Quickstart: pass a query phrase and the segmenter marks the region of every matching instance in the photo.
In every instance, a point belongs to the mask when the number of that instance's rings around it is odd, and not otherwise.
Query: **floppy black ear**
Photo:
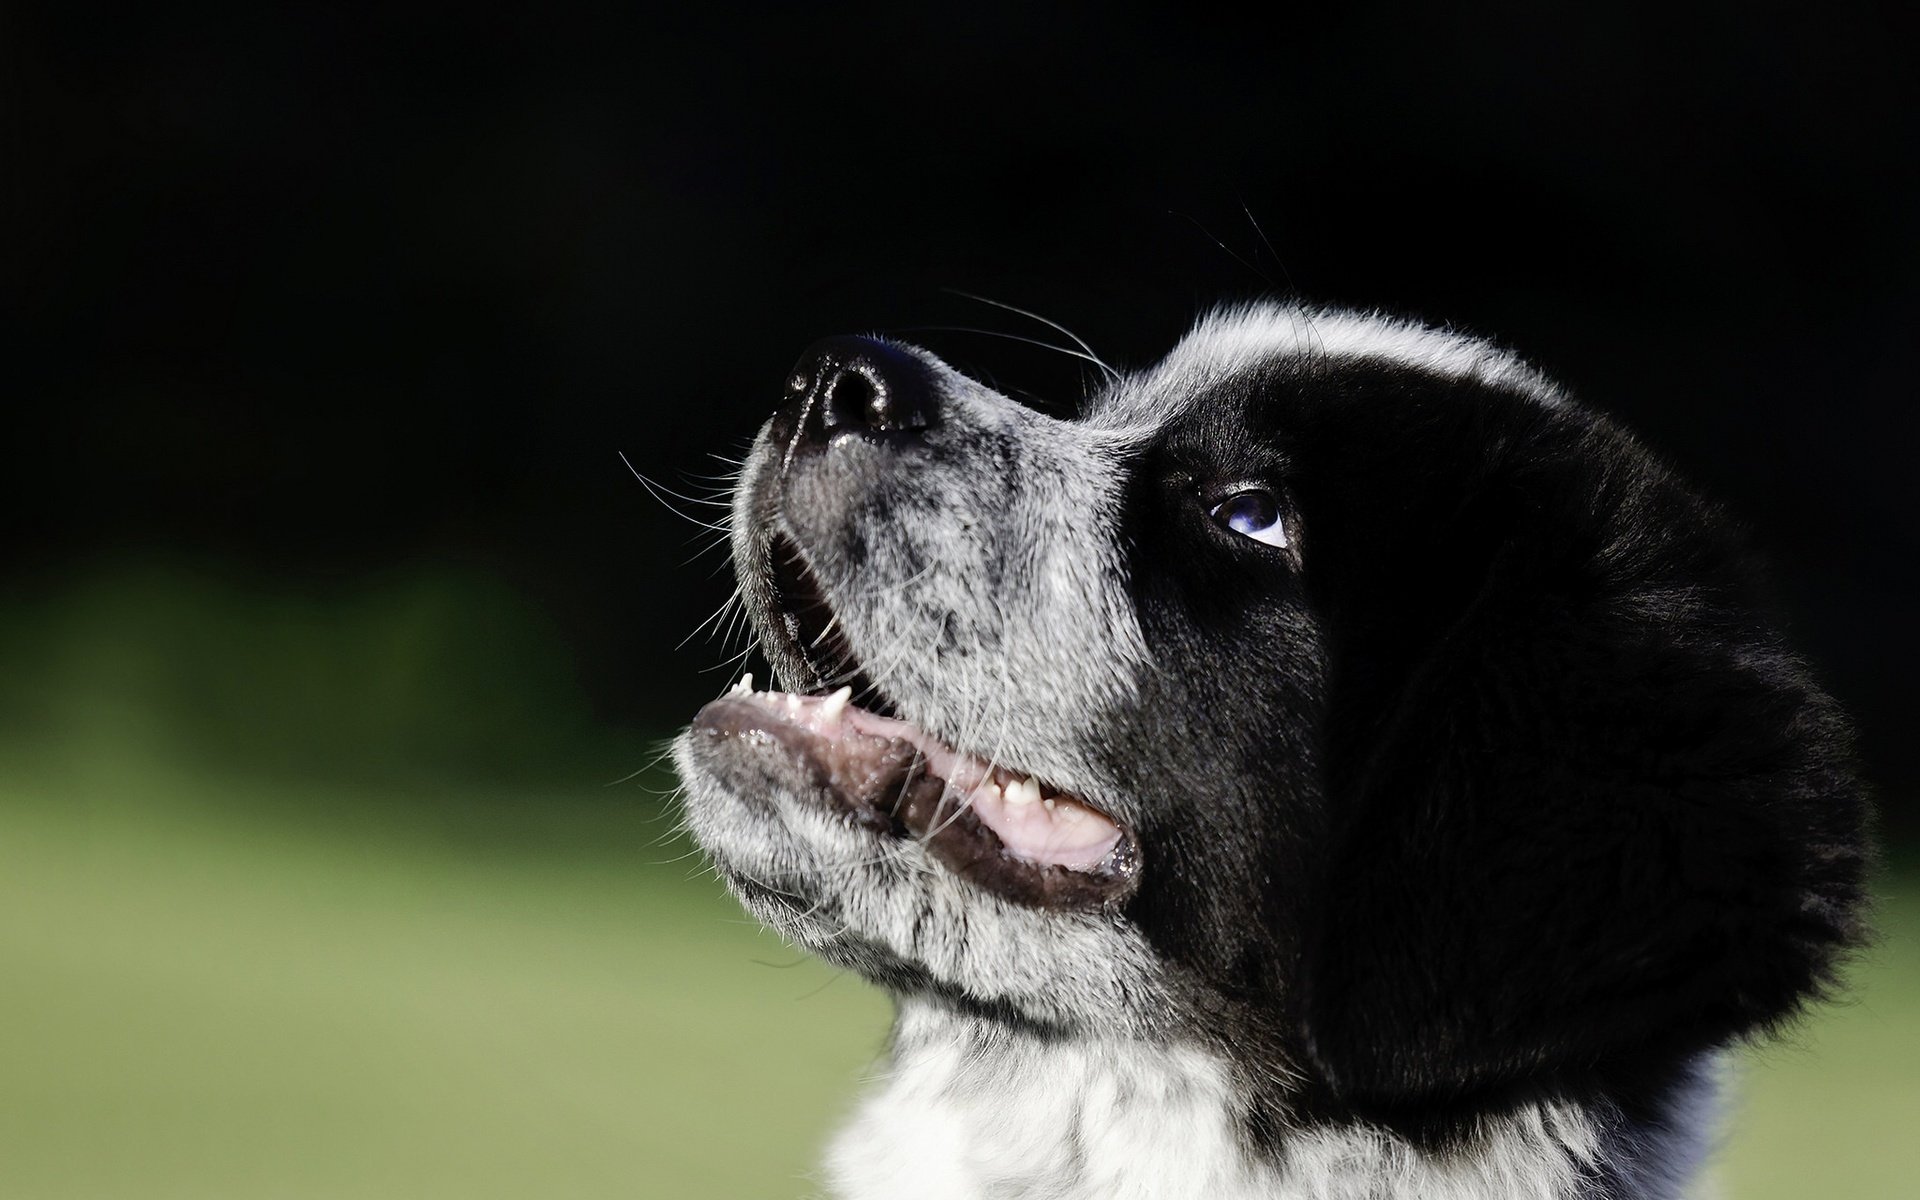
[[[1334,633],[1328,795],[1342,828],[1319,897],[1302,983],[1306,1043],[1334,1089],[1361,1106],[1410,1109],[1509,1083],[1688,1052],[1782,1020],[1828,981],[1838,955],[1859,937],[1866,805],[1850,768],[1845,719],[1780,642],[1756,595],[1745,556],[1728,526],[1615,427],[1583,411],[1459,389],[1414,401],[1390,429],[1370,430],[1368,460],[1349,462],[1350,477],[1374,480],[1372,499],[1341,498],[1330,480],[1305,485],[1327,520],[1308,523],[1310,575],[1319,551],[1328,565],[1316,587]]]

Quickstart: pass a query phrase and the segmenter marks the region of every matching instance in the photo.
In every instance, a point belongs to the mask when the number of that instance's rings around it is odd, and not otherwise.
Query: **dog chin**
[[[743,904],[784,938],[889,989],[1028,1024],[1059,1029],[1147,1030],[1165,1011],[1147,947],[1118,912],[1137,881],[1141,857],[1131,833],[1065,796],[1023,795],[1029,785],[980,760],[946,749],[905,722],[846,707],[845,699],[737,691],[709,705],[675,743],[674,756],[686,787],[688,826]]]

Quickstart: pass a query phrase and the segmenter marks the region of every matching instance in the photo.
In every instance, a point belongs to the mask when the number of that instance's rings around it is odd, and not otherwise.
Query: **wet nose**
[[[913,435],[933,425],[937,416],[936,384],[927,366],[913,354],[873,338],[852,336],[826,338],[809,347],[787,377],[785,402],[776,418],[776,435],[795,448],[825,444],[838,435]]]

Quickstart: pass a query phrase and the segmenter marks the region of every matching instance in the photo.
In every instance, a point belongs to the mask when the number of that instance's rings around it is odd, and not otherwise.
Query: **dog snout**
[[[803,354],[787,378],[785,402],[775,417],[773,435],[793,451],[823,447],[842,436],[881,437],[916,436],[935,424],[938,415],[937,384],[926,364],[911,352],[874,338],[842,335],[817,342]]]

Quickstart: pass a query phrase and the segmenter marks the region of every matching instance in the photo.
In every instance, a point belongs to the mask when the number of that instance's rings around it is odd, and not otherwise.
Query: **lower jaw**
[[[1140,858],[1134,837],[1120,830],[1103,858],[1084,867],[1034,861],[1014,853],[961,797],[950,779],[933,773],[933,757],[905,738],[857,733],[860,742],[850,754],[846,735],[832,741],[776,710],[765,693],[736,693],[710,703],[697,715],[688,736],[707,740],[723,753],[779,754],[791,763],[802,780],[834,810],[880,838],[913,839],[944,868],[982,890],[1014,903],[1049,910],[1097,910],[1118,908],[1137,891]],[[871,718],[866,725],[884,730],[901,723]],[[826,698],[801,697],[800,704],[823,705]],[[957,755],[939,765],[953,767]],[[962,780],[971,790],[979,782]]]

